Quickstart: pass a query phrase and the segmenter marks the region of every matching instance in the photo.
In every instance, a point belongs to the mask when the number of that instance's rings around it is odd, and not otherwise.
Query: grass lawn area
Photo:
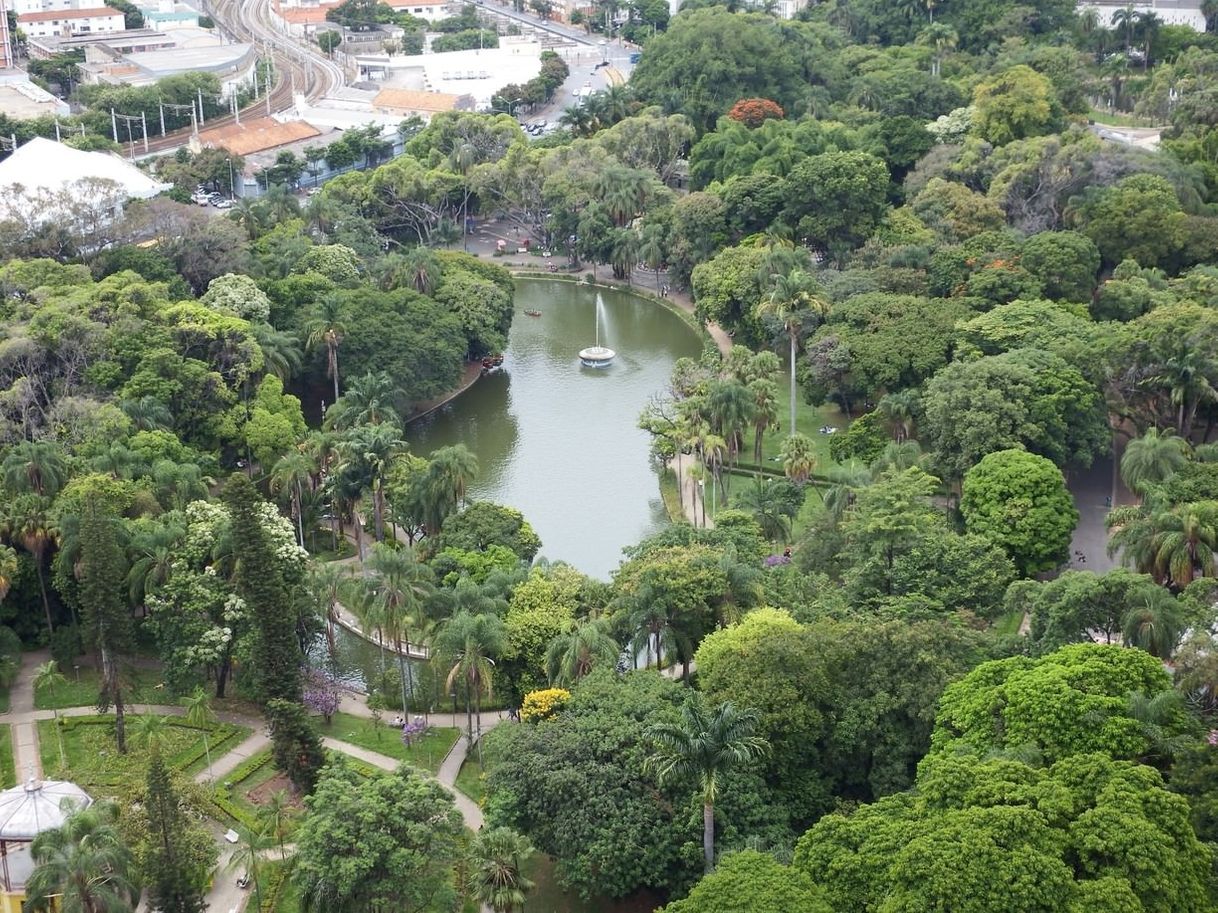
[[[435,774],[444,758],[459,736],[459,730],[452,728],[432,727],[424,737],[412,747],[405,746],[400,739],[400,733],[388,723],[394,716],[391,712],[379,727],[373,726],[373,720],[344,713],[336,713],[329,727],[322,725],[318,729],[323,735],[400,760]]]
[[[91,667],[81,667],[78,674],[70,668],[62,671],[67,681],[59,687],[35,692],[35,708],[40,710],[59,709],[96,705],[100,689],[99,672]],[[145,669],[126,673],[127,689],[124,698],[127,703],[172,704],[177,702],[162,686],[161,677],[156,673]]]
[[[7,724],[0,726],[0,788],[8,788],[16,785],[15,761],[12,748],[12,740],[11,727]]]
[[[43,770],[69,779],[85,788],[113,788],[129,782],[141,782],[147,770],[148,751],[134,736],[134,716],[128,716],[128,753],[119,754],[115,740],[113,717],[62,718],[62,738],[67,770],[62,772],[55,720],[38,721],[38,732]],[[202,769],[206,764],[202,731],[171,720],[162,737],[161,752],[173,769],[188,773]],[[249,734],[248,728],[219,723],[207,736],[214,758],[227,747]]]
[[[845,431],[853,421],[832,404],[815,407],[807,404],[803,399],[802,391],[796,386],[796,430],[811,439],[814,445],[817,460],[816,473],[822,475],[834,464],[829,454],[830,436],[819,433],[819,428],[826,425],[838,427],[839,433]],[[763,460],[765,467],[781,471],[781,463],[775,459],[780,455],[783,442],[788,435],[790,401],[788,376],[784,371],[776,379],[778,390],[778,413],[782,431],[768,431],[763,438]],[[748,433],[746,439],[744,451],[741,455],[741,466],[751,465],[752,455],[752,434]]]
[[[1113,126],[1133,127],[1148,126],[1149,122],[1134,115],[1103,111],[1092,107],[1088,114],[1088,119],[1098,124]]]

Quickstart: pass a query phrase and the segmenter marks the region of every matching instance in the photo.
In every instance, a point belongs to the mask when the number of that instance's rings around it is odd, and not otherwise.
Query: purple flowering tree
[[[340,689],[337,681],[330,673],[311,669],[306,672],[303,695],[304,705],[311,711],[322,716],[326,725],[330,725],[333,715],[337,712],[340,702]]]

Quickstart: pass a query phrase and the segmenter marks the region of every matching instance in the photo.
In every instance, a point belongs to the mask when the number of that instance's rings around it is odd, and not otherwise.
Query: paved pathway
[[[54,711],[34,709],[33,679],[37,666],[50,659],[48,651],[32,651],[23,655],[18,674],[10,691],[10,711],[0,715],[0,722],[13,726],[14,755],[19,779],[24,779],[32,763],[35,775],[42,776],[36,722],[54,718]],[[237,874],[226,867],[233,848],[223,838],[226,827],[217,825],[211,828],[221,848],[220,863],[211,889],[205,897],[209,913],[241,913],[253,892],[236,887]],[[271,745],[261,719],[247,715],[224,712],[216,714],[222,721],[248,727],[254,732],[237,745],[212,759],[211,772],[215,779],[220,779],[248,758]],[[466,826],[475,831],[482,827],[484,819],[479,805],[455,789],[455,781],[470,747],[468,738],[459,737],[443,760],[436,779],[451,793]],[[398,760],[327,736],[322,742],[326,747],[360,759],[381,769],[394,770],[401,764]],[[365,718],[372,716],[363,695],[347,691],[341,695],[340,710]],[[429,716],[432,725],[466,730],[466,714],[434,713]],[[180,706],[135,704],[128,707],[129,714],[152,713],[177,716],[185,714]],[[480,733],[484,733],[507,718],[504,712],[482,714]],[[97,713],[93,706],[60,709],[60,716],[87,716]],[[198,783],[208,782],[209,772],[206,768],[194,777]]]

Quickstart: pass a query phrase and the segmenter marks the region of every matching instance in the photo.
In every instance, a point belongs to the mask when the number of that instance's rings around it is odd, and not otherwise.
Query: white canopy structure
[[[159,182],[118,156],[107,153],[81,151],[48,139],[37,137],[18,147],[7,159],[0,162],[0,219],[9,218],[25,221],[77,220],[84,211],[93,220],[106,211],[115,216],[127,200],[152,198],[173,186]]]
[[[0,792],[0,861],[5,891],[10,891],[26,882],[33,867],[29,854],[29,844],[41,833],[61,826],[72,812],[83,809],[92,804],[92,798],[76,785],[65,781],[39,780],[31,774],[26,783]]]

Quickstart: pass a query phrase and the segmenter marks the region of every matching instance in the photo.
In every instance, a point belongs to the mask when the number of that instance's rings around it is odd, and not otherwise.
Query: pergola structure
[[[72,812],[83,809],[92,804],[93,799],[79,787],[69,782],[38,779],[31,773],[26,782],[0,793],[0,874],[5,892],[10,893],[23,887],[34,869],[29,846],[40,833],[60,827]]]

